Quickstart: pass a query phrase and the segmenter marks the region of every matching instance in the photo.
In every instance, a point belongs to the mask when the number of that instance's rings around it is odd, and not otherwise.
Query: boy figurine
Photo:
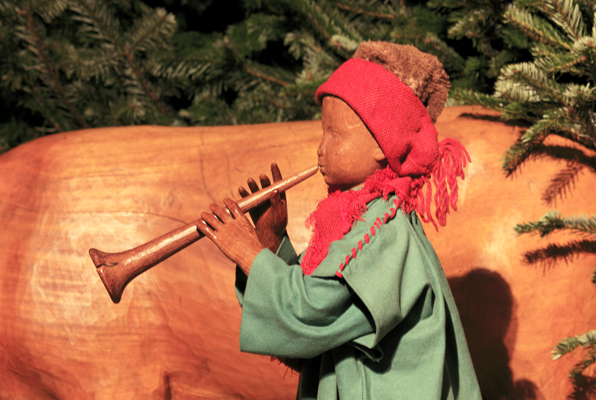
[[[317,152],[321,174],[329,187],[329,196],[320,203],[307,222],[314,230],[306,252],[298,258],[285,233],[287,214],[284,194],[274,193],[268,204],[250,212],[256,230],[232,200],[224,199],[227,210],[212,203],[210,213],[203,213],[204,226],[198,227],[237,265],[236,290],[243,309],[240,336],[240,351],[275,356],[300,373],[297,399],[482,399],[455,304],[437,255],[425,235],[419,218],[436,226],[430,207],[432,193],[431,176],[435,187],[435,217],[444,226],[449,207],[456,209],[458,176],[462,178],[468,152],[456,140],[446,139],[439,144],[434,124],[446,101],[449,85],[448,78],[437,58],[409,46],[370,41],[361,43],[353,58],[341,65],[317,91],[316,98],[322,106],[323,137]],[[273,164],[272,174],[275,181],[282,179],[279,169]],[[252,192],[260,190],[255,181],[249,179],[248,185]],[[269,185],[269,178],[260,175],[262,188]],[[242,197],[250,194],[243,188],[239,188]]]

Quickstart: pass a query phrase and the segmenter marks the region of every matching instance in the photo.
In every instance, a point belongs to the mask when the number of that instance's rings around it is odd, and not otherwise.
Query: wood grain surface
[[[316,163],[316,149],[321,136],[319,121],[260,125],[182,128],[147,126],[95,129],[48,136],[15,148],[0,158],[0,399],[294,399],[298,378],[265,357],[238,352],[238,336],[241,312],[233,290],[234,266],[207,240],[200,241],[135,279],[126,289],[120,304],[112,304],[86,251],[93,247],[109,252],[125,251],[197,218],[210,204],[226,197],[239,198],[235,189],[249,178],[268,171],[270,162],[277,161],[286,177]],[[542,193],[566,164],[548,157],[529,161],[514,178],[506,178],[500,170],[500,157],[518,135],[516,128],[498,121],[494,114],[476,107],[448,107],[436,124],[441,137],[456,137],[468,149],[473,161],[460,188],[459,211],[448,216],[447,227],[436,233],[430,224],[426,228],[448,275],[459,309],[485,398],[560,399],[569,394],[568,372],[578,356],[551,361],[550,350],[561,338],[594,329],[596,296],[590,277],[595,257],[578,257],[567,263],[529,265],[523,262],[523,253],[571,239],[560,234],[543,239],[533,236],[515,237],[514,224],[534,220],[553,207],[541,200]],[[303,222],[326,192],[319,175],[288,191],[290,235],[298,249],[304,249],[310,236]],[[595,176],[585,170],[564,199],[555,206],[565,215],[593,212]]]

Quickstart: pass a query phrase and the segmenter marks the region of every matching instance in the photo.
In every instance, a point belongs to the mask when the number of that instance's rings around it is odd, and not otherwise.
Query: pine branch
[[[481,9],[477,9],[467,13],[463,12],[459,15],[455,24],[449,28],[448,33],[450,38],[460,39],[464,37],[468,37],[475,38],[480,36],[479,31],[480,29],[493,14],[493,10],[486,8]]]
[[[342,60],[332,54],[324,49],[318,50],[314,48],[305,47],[305,55],[303,59],[304,67],[302,72],[298,73],[296,80],[299,81],[316,81],[322,78],[327,79],[336,68],[341,64]],[[314,91],[312,93],[314,96]]]
[[[35,53],[40,59],[44,67],[44,71],[48,74],[49,78],[48,86],[52,87],[59,95],[63,103],[69,110],[83,128],[89,128],[83,117],[75,107],[69,101],[51,62],[47,53],[47,50],[39,35],[33,19],[32,11],[26,10],[21,10],[18,14],[24,15],[27,21],[27,28],[33,40],[32,44],[35,48]],[[54,123],[55,127],[61,127],[56,123]],[[43,101],[39,103],[43,108]]]
[[[318,32],[324,36],[327,40],[331,39],[332,35],[338,33],[331,27],[329,27],[329,18],[321,12],[320,14],[318,7],[312,2],[308,0],[301,1],[300,9],[304,14],[311,22]]]
[[[119,37],[120,31],[120,26],[119,22],[108,8],[106,2],[101,2],[86,0],[79,0],[70,4],[70,9],[75,12],[73,20],[83,23],[79,28],[79,32],[84,36],[89,35],[90,38],[96,40],[100,43],[104,42],[108,43],[117,49],[123,49],[124,46]]]
[[[546,21],[539,17],[537,17],[522,9],[512,6],[504,14],[505,21],[514,25],[528,36],[547,45],[571,50],[571,44],[554,28]]]
[[[334,34],[339,36],[344,37],[350,41],[357,44],[364,40],[362,33],[357,30],[352,18],[349,18],[336,7],[331,1],[325,0],[318,0],[317,3],[321,11],[325,12],[335,28],[336,33]],[[333,39],[333,34],[331,40],[335,46]],[[347,50],[352,53],[355,49],[353,50]],[[348,54],[349,57],[352,54]]]
[[[566,123],[569,112],[566,108],[561,108],[555,109],[548,110],[546,114],[537,122],[527,129],[521,137],[521,141],[525,143],[532,143],[541,142],[549,134],[559,130],[565,130],[566,127]]]
[[[538,151],[537,147],[550,134],[554,134],[571,140],[582,145],[588,149],[593,150],[596,143],[592,137],[583,133],[582,132],[581,124],[576,123],[579,113],[578,111],[571,107],[568,109],[564,107],[558,109],[552,108],[546,111],[544,116],[523,133],[521,137],[507,152],[505,157],[506,161],[507,170],[511,169],[511,165],[519,165],[522,163],[516,161],[516,156],[525,159],[530,155],[525,152],[534,152]]]
[[[266,48],[269,41],[283,38],[283,26],[285,22],[285,18],[276,16],[266,15],[258,13],[250,16],[241,22],[227,27],[224,40],[226,45],[239,60],[243,60],[247,58],[254,57],[255,53],[262,51]]]
[[[129,65],[130,69],[125,70],[125,72],[132,71],[132,74],[127,72],[127,75],[135,77],[137,82],[141,85],[145,93],[149,98],[162,115],[169,116],[169,114],[161,104],[159,100],[159,96],[153,92],[153,91],[149,86],[149,82],[145,78],[143,73],[139,69],[129,52],[124,53],[125,58]]]
[[[572,337],[568,337],[564,339],[552,349],[552,359],[556,360],[564,355],[572,352],[580,346],[584,348],[596,346],[596,330],[592,330],[582,335]]]
[[[515,4],[517,7],[521,7],[529,9],[533,11],[535,10],[539,10],[544,12],[548,11],[547,10],[543,0],[515,0]]]
[[[61,15],[63,11],[67,8],[68,4],[68,0],[42,0],[38,1],[26,8],[29,12],[38,14],[44,21],[44,22],[49,23],[56,18]]]
[[[135,51],[145,51],[165,44],[164,40],[171,36],[175,27],[175,21],[171,14],[166,14],[164,10],[159,9],[152,12],[147,12],[135,25],[130,34],[122,36],[126,39],[121,40],[119,36],[119,25],[118,21],[104,3],[91,2],[87,0],[81,0],[71,7],[78,14],[72,18],[85,24],[81,28],[82,34],[92,33],[91,37],[105,43],[109,48],[114,50],[117,57],[121,57],[127,67],[122,70],[125,86],[129,95],[135,95],[130,99],[128,111],[118,111],[116,115],[135,115],[139,118],[143,117],[147,111],[139,95],[144,95],[148,97],[153,105],[163,117],[170,117],[171,115],[160,101],[160,97],[154,90],[133,55]],[[141,91],[135,89],[141,87]]]
[[[565,101],[561,93],[560,86],[555,80],[551,79],[543,72],[538,69],[534,64],[528,63],[522,63],[518,64],[511,64],[504,68],[499,79],[501,83],[497,86],[499,91],[509,91],[511,94],[518,90],[521,101],[528,102],[556,100],[568,108],[569,105]],[[521,94],[526,92],[527,96]]]
[[[219,34],[213,35],[193,34],[183,35],[179,34],[175,51],[169,52],[159,52],[150,70],[153,77],[170,81],[183,82],[187,81],[193,84],[211,81],[216,77],[221,77],[226,72],[226,58],[229,50],[222,41],[223,35]],[[200,48],[193,45],[197,42],[201,43]],[[194,93],[198,91],[191,89]],[[185,42],[189,42],[188,46]]]
[[[98,48],[100,49],[92,49],[85,48],[81,49],[72,49],[69,51],[62,68],[68,79],[79,79],[85,81],[90,81],[94,79],[101,81],[106,81],[113,71],[117,74],[121,74],[119,62],[120,58],[118,54],[112,49]]]
[[[335,6],[341,9],[357,14],[364,15],[372,17],[392,20],[396,18],[395,14],[391,12],[393,10],[384,4],[379,5],[376,7],[372,7],[368,5],[364,4],[346,4],[335,1],[337,2],[334,2]]]
[[[596,12],[595,15],[595,29],[592,37],[584,37],[577,41],[574,45],[573,51],[577,54],[585,55],[586,59],[587,68],[585,72],[592,84],[596,84]]]
[[[580,68],[577,68],[577,64],[583,63],[587,60],[586,56],[573,53],[569,54],[559,54],[555,57],[552,55],[548,57],[543,57],[537,58],[534,62],[537,68],[547,74],[561,73],[566,72],[571,72],[577,75],[581,75],[582,71]],[[539,52],[537,55],[543,56]]]
[[[543,43],[534,41],[530,49],[531,55],[536,59],[544,58],[545,59],[553,58],[557,58],[566,54],[564,51],[558,48],[554,48],[550,46]]]
[[[459,0],[432,0],[428,2],[428,6],[431,8],[444,9],[452,9],[461,7],[463,1]]]
[[[168,13],[163,9],[158,8],[153,13],[145,15],[142,19],[134,24],[128,35],[127,44],[123,49],[127,55],[137,50],[146,51],[153,49],[162,48],[167,46],[166,42],[171,38],[175,31],[176,27],[176,22],[173,15]]]
[[[300,12],[303,16],[307,18],[318,33],[322,35],[345,60],[351,56],[350,52],[345,51],[337,42],[335,46],[333,46],[334,42],[332,40],[333,35],[340,34],[343,32],[334,24],[330,18],[317,3],[312,0],[296,0],[292,1],[288,0],[283,0],[294,9]]]
[[[432,32],[427,32],[424,38],[424,43],[427,47],[428,52],[438,57],[445,64],[446,68],[462,70],[465,64],[464,58],[457,53],[434,33]]]
[[[596,150],[596,129],[592,121],[593,117],[593,112],[587,111],[581,103],[565,107],[568,111],[568,118],[559,121],[557,125],[553,127],[553,133],[577,143],[591,150]],[[566,92],[565,102],[568,104],[578,102]],[[574,97],[578,93],[574,91]]]
[[[339,47],[344,50],[348,52],[353,52],[357,49],[360,42],[361,41],[355,41],[346,36],[336,34],[331,37],[331,42],[334,46]]]
[[[193,103],[188,109],[180,111],[180,115],[184,118],[189,119],[191,124],[197,124],[205,126],[220,125],[232,125],[237,123],[230,108],[225,101],[219,99],[210,92],[206,91],[201,93],[197,93],[194,98]]]
[[[571,399],[586,400],[593,397],[596,392],[596,378],[583,375],[587,369],[596,363],[596,331],[592,330],[583,334],[572,337],[568,337],[562,340],[559,344],[555,346],[551,353],[553,360],[557,360],[564,355],[572,352],[576,349],[580,347],[588,352],[581,361],[575,364],[574,368],[570,372],[569,376],[573,386],[573,393],[568,397]]]
[[[243,71],[253,76],[266,81],[274,83],[280,86],[285,87],[289,85],[290,83],[274,77],[270,74],[266,74],[262,69],[268,69],[263,66],[259,66],[255,63],[246,63],[243,67]]]
[[[566,218],[561,216],[556,210],[551,210],[537,221],[533,222],[516,225],[514,229],[518,234],[531,233],[539,233],[541,237],[545,237],[555,231],[562,230],[568,230],[575,233],[591,235],[596,235],[596,215],[592,215],[591,217],[584,215],[575,216]]]
[[[151,89],[148,81],[145,76],[144,72],[140,70],[138,65],[133,58],[133,52],[137,50],[145,51],[156,48],[158,46],[165,46],[165,40],[171,37],[176,27],[176,24],[173,15],[167,13],[162,9],[156,9],[153,14],[147,15],[138,22],[132,29],[132,35],[129,35],[131,42],[122,47],[123,55],[129,65],[131,70],[146,94],[151,100],[153,104],[162,115],[169,116],[170,114],[161,103],[158,95]]]
[[[504,104],[502,116],[504,120],[526,120],[531,124],[535,123],[540,119],[540,115],[544,110],[544,105],[537,95],[535,90],[519,83],[499,78],[495,85],[495,92],[494,97]]]
[[[46,119],[51,123],[55,130],[55,132],[64,132],[65,130],[58,122],[54,117],[53,113],[47,108],[43,100],[39,94],[39,87],[33,87],[31,91],[33,100],[38,107],[39,110]],[[32,109],[32,107],[28,107]]]
[[[502,160],[502,167],[508,177],[510,176],[542,146],[542,141],[540,140],[532,142],[525,142],[520,138],[507,150]]]
[[[586,30],[585,24],[583,22],[583,17],[578,4],[574,4],[574,0],[546,0],[545,2],[548,10],[552,11],[552,20],[563,29],[571,40],[576,41],[585,36]]]
[[[489,61],[489,68],[486,74],[489,77],[494,78],[498,77],[502,68],[508,63],[512,62],[515,58],[514,54],[511,51],[503,50],[497,54],[491,57]]]
[[[288,47],[288,52],[297,60],[303,58],[307,53],[307,49],[314,52],[319,53],[323,51],[321,45],[316,41],[314,37],[310,32],[304,31],[298,32],[289,32],[285,35],[284,40],[284,45]]]
[[[472,90],[455,89],[449,94],[457,100],[461,101],[465,104],[472,105],[478,105],[498,111],[503,111],[503,107],[508,104],[507,102],[495,96],[489,95]]]

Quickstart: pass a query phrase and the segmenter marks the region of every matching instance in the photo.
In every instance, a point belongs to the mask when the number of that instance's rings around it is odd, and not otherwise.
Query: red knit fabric
[[[317,101],[321,103],[324,95],[332,95],[345,101],[360,117],[375,137],[394,172],[401,176],[427,175],[431,172],[439,156],[438,134],[423,104],[409,87],[393,74],[381,66],[362,59],[351,59],[340,66],[316,92]]]
[[[391,193],[395,193],[402,198],[409,199],[410,179],[406,180],[401,179],[389,167],[377,171],[367,179],[363,187],[359,190],[350,190],[343,192],[338,188],[330,186],[328,197],[320,202],[315,210],[306,221],[306,226],[313,230],[313,234],[306,252],[301,264],[304,273],[309,276],[327,255],[331,242],[342,239],[345,234],[349,232],[356,220],[362,220],[361,216],[367,209],[367,203],[376,198],[381,197],[387,199]],[[403,205],[411,210],[413,206],[407,200]]]
[[[440,225],[445,226],[450,207],[455,210],[458,196],[457,177],[464,178],[463,168],[470,159],[464,147],[455,139],[446,139],[438,144],[438,134],[424,106],[412,90],[393,74],[381,66],[362,59],[351,59],[340,66],[316,92],[316,98],[320,104],[324,96],[331,95],[342,99],[357,113],[377,140],[388,161],[388,167],[377,172],[367,180],[361,190],[350,190],[343,193],[335,188],[330,188],[328,197],[321,202],[307,221],[307,226],[314,230],[302,263],[304,273],[310,275],[327,255],[331,242],[341,239],[366,210],[366,203],[379,196],[387,199],[391,193],[395,193],[399,199],[396,204],[406,213],[416,210],[423,222],[430,222],[438,229],[430,209],[433,199],[436,207],[435,215]],[[431,177],[437,192],[432,196]]]

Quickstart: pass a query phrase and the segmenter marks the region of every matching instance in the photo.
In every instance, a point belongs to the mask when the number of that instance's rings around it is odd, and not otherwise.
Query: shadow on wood
[[[467,335],[469,349],[473,359],[477,376],[483,395],[487,399],[536,399],[538,389],[533,382],[525,379],[514,381],[513,374],[509,365],[510,359],[508,348],[515,348],[515,341],[516,321],[512,321],[515,305],[510,286],[498,272],[485,269],[477,268],[470,271],[463,276],[450,278],[449,282],[460,313],[462,324]]]

